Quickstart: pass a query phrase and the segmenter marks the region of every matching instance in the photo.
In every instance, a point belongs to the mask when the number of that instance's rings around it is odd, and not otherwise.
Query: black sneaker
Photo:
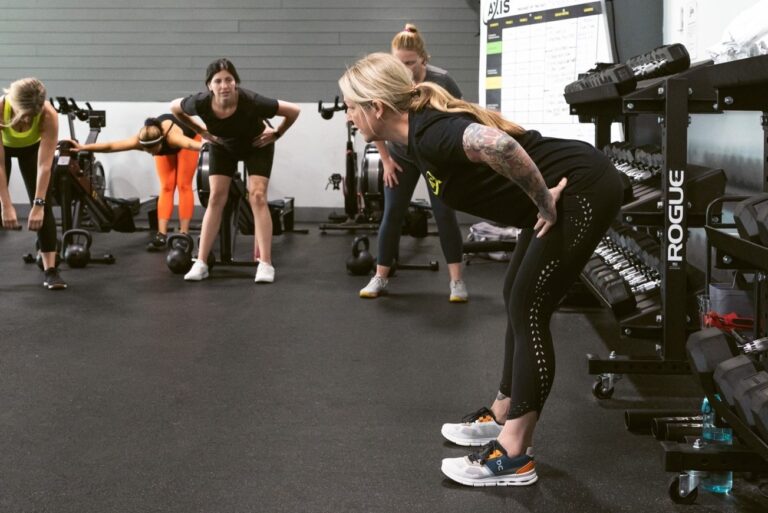
[[[67,289],[67,284],[61,277],[57,268],[53,267],[55,268],[50,268],[44,271],[45,278],[43,285],[50,290]]]
[[[154,237],[147,245],[147,252],[158,252],[164,250],[167,246],[167,238],[166,234],[161,233],[157,232]]]

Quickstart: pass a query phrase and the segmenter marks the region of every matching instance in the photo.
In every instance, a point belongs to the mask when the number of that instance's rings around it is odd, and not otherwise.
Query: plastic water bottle
[[[720,428],[715,425],[716,414],[706,397],[702,401],[701,409],[702,417],[702,436],[704,444],[711,444],[732,445],[732,432],[731,428]],[[719,471],[717,472],[710,472],[702,474],[701,485],[704,489],[714,493],[722,494],[726,494],[731,491],[733,483],[733,471]]]

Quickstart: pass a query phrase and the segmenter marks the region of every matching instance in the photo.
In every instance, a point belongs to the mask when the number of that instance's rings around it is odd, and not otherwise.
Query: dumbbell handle
[[[759,353],[768,351],[768,337],[764,337],[753,341],[744,345],[743,349],[746,354],[755,353]]]
[[[659,287],[661,282],[653,281],[652,282],[648,282],[638,286],[634,288],[632,288],[633,292],[645,292],[653,290]]]

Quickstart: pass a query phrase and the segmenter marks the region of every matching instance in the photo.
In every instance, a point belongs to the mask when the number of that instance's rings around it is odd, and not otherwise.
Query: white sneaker
[[[535,483],[538,479],[535,467],[535,461],[532,448],[528,448],[524,454],[513,457],[507,456],[505,449],[494,439],[476,453],[460,458],[449,458],[443,459],[441,469],[445,476],[456,482],[469,486],[483,487],[490,486],[526,486]]]
[[[209,277],[209,266],[203,261],[199,259],[195,259],[192,267],[189,272],[185,273],[184,280],[189,281],[200,281]]]
[[[375,298],[381,295],[386,294],[386,288],[388,284],[388,279],[378,276],[374,276],[370,281],[367,286],[360,290],[359,295],[362,298]]]
[[[450,292],[449,301],[455,303],[462,303],[468,301],[468,292],[465,283],[461,280],[450,281]]]
[[[273,283],[275,279],[275,268],[270,264],[260,261],[259,262],[255,276],[255,283]]]
[[[446,439],[458,445],[465,446],[481,446],[497,439],[503,428],[503,424],[499,424],[490,410],[484,407],[464,417],[461,423],[447,423],[442,425],[441,433]]]

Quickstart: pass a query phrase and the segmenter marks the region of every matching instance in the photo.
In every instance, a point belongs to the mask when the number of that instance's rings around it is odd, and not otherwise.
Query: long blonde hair
[[[396,58],[387,53],[373,53],[358,61],[347,70],[339,80],[339,86],[345,99],[366,108],[376,99],[395,112],[420,111],[428,107],[442,112],[470,114],[481,124],[499,129],[514,137],[526,132],[524,128],[503,118],[500,114],[477,105],[454,97],[439,85],[429,82],[424,82],[414,85],[411,74],[407,67]]]
[[[36,78],[29,77],[17,80],[11,83],[9,87],[4,89],[5,97],[5,101],[9,102],[14,112],[14,116],[8,125],[4,125],[0,122],[0,126],[5,127],[11,126],[17,122],[23,115],[28,114],[34,116],[41,112],[45,103],[47,94],[45,87],[41,81]]]
[[[397,33],[393,38],[391,42],[391,47],[392,51],[401,50],[413,51],[423,59],[425,63],[429,61],[430,57],[426,50],[424,41],[415,25],[408,23],[403,30]]]

